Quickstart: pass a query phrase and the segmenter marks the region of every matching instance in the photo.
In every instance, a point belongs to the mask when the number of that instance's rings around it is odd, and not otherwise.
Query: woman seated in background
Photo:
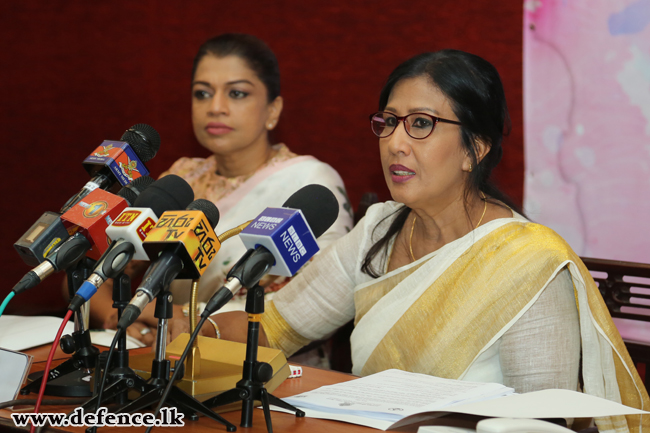
[[[490,174],[501,159],[504,127],[509,121],[503,87],[496,69],[484,59],[461,51],[445,50],[419,55],[401,64],[390,76],[380,96],[379,111],[370,117],[372,130],[379,138],[379,148],[385,179],[394,201],[372,206],[353,231],[329,247],[266,304],[261,341],[289,355],[310,341],[322,339],[353,318],[356,324],[351,341],[354,374],[366,375],[393,368],[469,381],[500,382],[522,393],[549,388],[581,389],[588,393],[636,407],[650,407],[648,396],[590,274],[566,242],[549,228],[529,222],[490,181]],[[222,338],[245,342],[246,313],[232,312],[212,316],[220,328]],[[597,419],[600,431],[640,429],[640,417]],[[174,320],[172,337],[188,325]],[[214,336],[211,326],[204,326],[201,333]],[[650,428],[647,416],[642,423]]]
[[[201,145],[213,153],[207,158],[180,158],[162,176],[172,173],[182,177],[191,185],[196,199],[203,198],[214,202],[220,211],[220,219],[216,230],[218,234],[254,218],[267,207],[280,207],[290,195],[307,184],[320,184],[329,188],[335,195],[340,204],[339,217],[332,227],[317,240],[321,249],[348,232],[352,226],[352,218],[343,182],[338,174],[333,168],[311,156],[297,156],[285,144],[271,144],[269,133],[277,126],[284,102],[280,94],[280,77],[278,63],[274,54],[266,44],[253,36],[244,34],[223,34],[207,41],[201,46],[194,60],[192,76],[192,119],[195,136]],[[230,268],[246,251],[241,241],[234,239],[224,243],[200,280],[198,300],[205,301],[222,285]],[[91,319],[98,327],[115,328],[117,321],[116,310],[111,308],[112,280],[100,289],[91,302]],[[150,303],[137,322],[129,328],[129,335],[152,345],[157,321],[153,315],[154,303]],[[171,285],[175,304],[187,303],[190,295],[190,280],[177,280]],[[150,263],[143,262],[130,266],[130,274],[142,273]],[[183,316],[182,305],[176,305],[173,317]],[[265,280],[267,285],[275,281]]]

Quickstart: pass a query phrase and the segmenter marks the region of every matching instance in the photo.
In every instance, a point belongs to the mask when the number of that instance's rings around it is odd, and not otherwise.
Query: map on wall
[[[650,263],[650,0],[594,0],[587,2],[560,0],[526,0],[524,4],[524,72],[525,158],[526,165],[524,209],[530,219],[550,227],[564,237],[580,256]]]

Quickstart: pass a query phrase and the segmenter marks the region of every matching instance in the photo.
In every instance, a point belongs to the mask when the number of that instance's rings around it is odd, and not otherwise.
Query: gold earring
[[[468,172],[472,172],[472,164],[470,161]]]

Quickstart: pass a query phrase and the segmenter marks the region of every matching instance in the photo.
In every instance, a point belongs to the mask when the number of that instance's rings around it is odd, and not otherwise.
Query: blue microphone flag
[[[238,235],[247,248],[252,249],[262,245],[272,253],[276,260],[268,274],[283,276],[292,276],[314,255],[319,251],[316,239],[300,210],[284,208],[267,208]]]

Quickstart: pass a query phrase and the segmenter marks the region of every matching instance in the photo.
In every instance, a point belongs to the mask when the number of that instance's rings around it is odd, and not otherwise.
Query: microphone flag
[[[128,205],[127,201],[120,197],[100,189],[95,189],[60,217],[66,227],[70,235],[79,232],[91,241],[92,247],[88,252],[87,256],[94,260],[98,260],[101,256],[110,246],[110,242],[106,235],[106,229],[120,214]]]
[[[194,210],[181,210],[179,211],[168,211],[162,214],[155,226],[148,233],[143,245],[145,251],[152,259],[169,246],[179,245],[177,252],[183,263],[183,268],[176,278],[183,279],[198,279],[205,271],[217,252],[220,248],[220,243],[208,219],[202,211]]]
[[[143,163],[128,143],[124,141],[117,141],[105,140],[102,144],[93,151],[83,162],[84,167],[92,177],[105,167],[108,167],[121,185],[126,186],[134,180],[142,176],[148,175],[149,172]]]
[[[306,221],[301,210],[285,208],[267,208],[238,235],[248,250],[262,246],[268,249],[276,260],[273,266],[268,273],[273,275],[286,276],[292,276],[315,254],[319,251],[315,236]]]
[[[139,208],[131,207],[124,210],[106,229],[106,234],[110,240],[125,239],[134,245],[135,251],[133,258],[135,260],[150,260],[142,245],[148,234],[154,227],[158,219],[154,212],[148,208]]]

